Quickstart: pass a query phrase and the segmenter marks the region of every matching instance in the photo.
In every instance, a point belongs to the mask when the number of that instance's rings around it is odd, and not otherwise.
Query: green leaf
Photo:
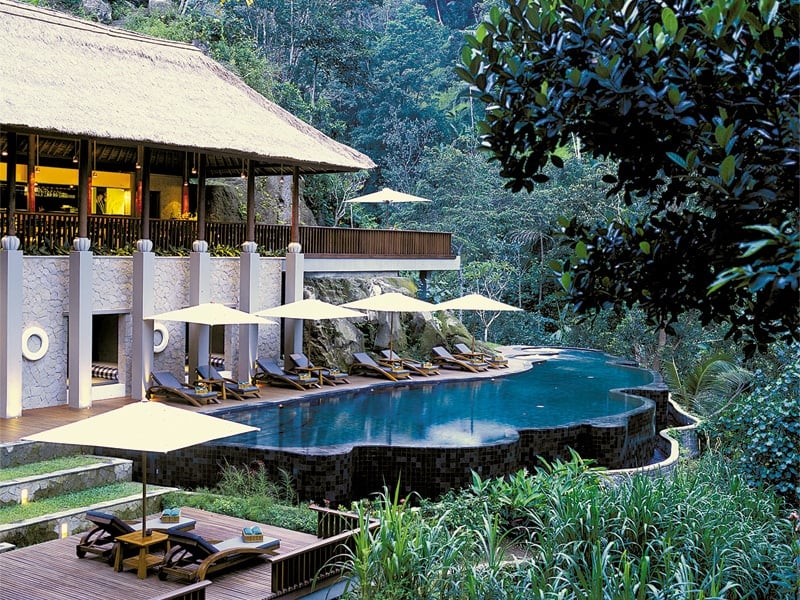
[[[648,241],[643,241],[639,243],[639,247],[642,252],[647,255],[649,255],[651,251],[651,247]]]
[[[678,22],[675,14],[669,7],[665,7],[662,11],[661,15],[665,32],[674,37],[678,29]]]
[[[728,155],[723,161],[721,165],[719,170],[721,179],[726,185],[730,185],[734,178],[735,174],[735,160],[732,155]]]
[[[579,241],[575,247],[575,254],[579,259],[584,260],[588,257],[587,246],[583,241]]]
[[[721,148],[725,149],[731,137],[733,129],[733,124],[726,126],[718,125],[715,129],[714,135],[717,143]]]
[[[560,281],[562,286],[564,290],[569,290],[571,283],[571,274],[568,272],[566,272],[561,275]]]
[[[681,96],[680,92],[676,86],[670,86],[668,92],[668,98],[670,102],[673,106],[677,106],[681,101]]]

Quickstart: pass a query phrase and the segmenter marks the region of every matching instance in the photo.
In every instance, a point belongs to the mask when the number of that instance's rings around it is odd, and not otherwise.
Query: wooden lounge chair
[[[355,361],[351,367],[351,371],[359,370],[368,375],[373,374],[394,381],[402,379],[410,378],[411,372],[406,369],[394,367],[386,367],[381,365],[376,362],[365,352],[354,353],[353,357]]]
[[[264,536],[261,541],[245,542],[243,537],[239,536],[214,544],[197,535],[181,532],[170,532],[168,540],[171,547],[158,571],[159,579],[164,580],[170,575],[192,582],[204,580],[208,576],[220,570],[230,568],[263,555],[273,554],[280,545],[280,540]]]
[[[473,372],[485,371],[489,368],[487,363],[479,361],[460,359],[452,355],[448,350],[441,346],[432,347],[432,361],[445,368],[458,369]]]
[[[93,510],[88,510],[85,516],[86,520],[94,524],[93,528],[83,535],[76,547],[76,554],[78,558],[84,558],[88,552],[107,560],[112,565],[114,561],[115,541],[119,536],[141,530],[141,523],[129,523],[112,514]],[[146,528],[159,531],[184,531],[194,528],[197,521],[183,517],[177,522],[165,523],[158,518],[147,520]]]
[[[163,397],[167,399],[180,399],[195,406],[200,406],[211,403],[219,403],[217,392],[211,390],[203,391],[196,390],[195,386],[183,383],[170,372],[152,372],[151,377],[154,383],[149,388],[146,393],[146,397],[150,399],[154,397]]]
[[[199,381],[208,385],[210,389],[222,392],[223,399],[231,398],[242,401],[245,398],[260,397],[259,388],[248,381],[241,384],[230,378],[223,377],[215,367],[211,365],[205,365],[196,367],[196,371],[199,377]]]
[[[274,361],[265,359],[257,359],[255,362],[256,369],[255,380],[274,385],[282,385],[295,388],[301,390],[320,387],[318,383],[318,379],[313,377],[303,378],[296,374],[286,372],[278,365]]]
[[[430,376],[439,374],[439,368],[431,363],[424,363],[411,358],[401,357],[388,348],[381,351],[384,359],[379,359],[378,363],[383,366],[388,367],[398,364],[414,373],[424,376]]]
[[[349,383],[349,374],[338,370],[325,367],[317,367],[302,353],[290,354],[290,358],[295,367],[292,371],[318,373],[323,383],[332,385]]]
[[[473,360],[481,362],[486,362],[490,368],[508,368],[508,361],[502,355],[495,353],[479,352],[473,352],[466,344],[460,343],[456,343],[453,347],[457,350],[452,354],[458,358],[462,358],[466,360]]]

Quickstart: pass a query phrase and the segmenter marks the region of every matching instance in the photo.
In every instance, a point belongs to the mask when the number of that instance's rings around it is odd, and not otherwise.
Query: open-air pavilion
[[[313,272],[433,271],[459,268],[459,259],[451,253],[449,233],[347,230],[300,226],[297,209],[303,176],[370,169],[375,165],[367,156],[332,139],[265,99],[196,47],[140,35],[9,0],[0,0],[0,44],[13,50],[0,65],[0,228],[3,234],[0,267],[0,418],[18,417],[24,409],[67,403],[71,408],[87,408],[102,390],[92,384],[98,346],[112,347],[110,369],[120,382],[103,393],[143,398],[154,361],[170,361],[181,368],[188,352],[189,372],[208,361],[209,327],[190,325],[185,350],[173,329],[173,343],[168,347],[169,330],[144,316],[206,302],[219,302],[250,312],[301,299],[303,278]],[[246,178],[247,223],[207,222],[205,199],[208,178]],[[255,177],[282,175],[291,181],[292,222],[284,227],[255,223]],[[278,352],[279,335],[261,333],[255,324],[236,329],[225,349],[241,380],[248,377],[259,347]],[[70,244],[68,256],[36,256],[24,250],[57,240]],[[238,259],[212,259],[208,253],[209,241],[242,248]],[[95,256],[92,244],[101,244],[113,249],[135,244],[133,257]],[[283,333],[284,351],[302,348],[301,329],[296,322]],[[191,247],[189,258],[161,259],[153,250],[173,246]],[[285,258],[260,258],[257,246],[286,250]],[[175,217],[195,212],[196,221]],[[97,337],[111,331],[110,342]]]

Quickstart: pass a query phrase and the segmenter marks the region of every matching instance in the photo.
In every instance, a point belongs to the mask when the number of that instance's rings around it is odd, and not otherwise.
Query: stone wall
[[[22,333],[33,327],[41,328],[47,339],[47,352],[37,360],[23,359],[23,410],[66,404],[67,400],[69,285],[69,256],[25,256],[23,263],[23,288],[20,295],[23,311]],[[133,261],[131,257],[96,256],[93,260],[92,294],[93,314],[117,315],[117,357],[120,383],[126,395],[130,394],[129,374],[132,368],[131,313],[134,293],[132,279]],[[154,308],[156,313],[186,307],[189,302],[189,259],[185,257],[155,257]],[[210,301],[237,306],[239,299],[239,258],[211,258]],[[186,325],[176,322],[164,322],[170,338],[165,350],[154,355],[154,369],[179,373],[184,368]],[[260,265],[261,309],[280,304],[282,258],[261,258]],[[280,331],[277,325],[259,325],[259,354],[274,357],[279,353]],[[229,326],[225,332],[225,364],[232,365],[238,361],[238,326]],[[38,336],[29,340],[28,349],[39,350]]]

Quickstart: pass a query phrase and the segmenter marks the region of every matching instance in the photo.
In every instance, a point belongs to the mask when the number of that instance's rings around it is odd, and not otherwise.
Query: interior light
[[[61,524],[61,532],[60,534],[62,539],[68,537],[69,535],[69,523],[65,522]]]
[[[22,488],[20,491],[20,504],[28,504],[29,500],[29,490],[26,488]]]

